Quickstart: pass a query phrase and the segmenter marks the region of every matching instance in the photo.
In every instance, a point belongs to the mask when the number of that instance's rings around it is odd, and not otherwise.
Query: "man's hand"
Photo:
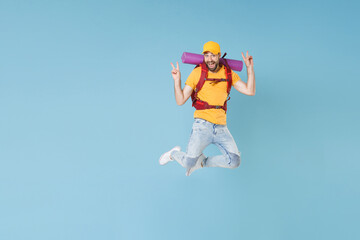
[[[248,50],[246,53],[246,58],[244,55],[242,51],[242,56],[246,66],[248,69],[251,68],[253,68],[254,65],[253,61],[253,57],[248,55]]]
[[[177,65],[176,69],[172,62],[171,64],[173,68],[171,72],[174,82],[175,98],[178,105],[182,105],[188,100],[191,95],[193,90],[190,86],[186,85],[185,86],[183,90],[181,87],[181,75],[178,62],[177,61]]]
[[[171,64],[173,68],[171,72],[172,76],[174,80],[174,81],[179,82],[181,78],[181,74],[179,69],[179,65],[177,61],[177,65],[176,69],[175,67],[172,62]]]
[[[242,52],[242,55],[243,59],[247,68],[248,81],[246,83],[240,80],[235,83],[234,88],[241,93],[252,96],[255,95],[255,77],[254,68],[253,57],[248,55],[248,50],[246,53],[246,58]]]

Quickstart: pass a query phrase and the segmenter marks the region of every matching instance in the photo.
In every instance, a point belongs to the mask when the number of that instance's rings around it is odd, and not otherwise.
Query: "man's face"
[[[210,52],[206,52],[205,54],[204,52],[204,59],[205,63],[210,71],[215,71],[218,67],[219,65],[220,53],[216,55]]]

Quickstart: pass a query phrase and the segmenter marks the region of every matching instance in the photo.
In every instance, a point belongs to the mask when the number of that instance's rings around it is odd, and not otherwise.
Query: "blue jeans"
[[[171,155],[172,159],[176,160],[179,164],[188,169],[192,168],[196,163],[198,161],[202,161],[203,167],[212,167],[235,168],[240,165],[240,153],[233,138],[226,125],[217,125],[202,119],[195,119],[193,124],[191,136],[188,145],[186,154],[185,152],[174,151]],[[222,155],[206,157],[203,154],[204,149],[211,144],[215,144],[219,148],[222,153]]]

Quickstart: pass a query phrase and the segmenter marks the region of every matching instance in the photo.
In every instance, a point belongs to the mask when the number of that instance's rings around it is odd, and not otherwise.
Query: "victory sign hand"
[[[253,61],[253,57],[248,55],[248,50],[246,53],[246,58],[243,53],[242,51],[242,56],[244,61],[247,68],[253,68],[254,64]]]
[[[176,69],[175,67],[172,62],[171,64],[173,68],[171,72],[172,76],[175,81],[180,81],[181,77],[181,72],[180,74],[179,65],[177,61],[177,65]]]

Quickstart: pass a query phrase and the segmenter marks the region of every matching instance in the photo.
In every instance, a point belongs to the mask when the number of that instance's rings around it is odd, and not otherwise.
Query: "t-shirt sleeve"
[[[240,80],[241,80],[238,74],[233,71],[232,72],[232,85],[236,85],[234,84],[239,81]]]
[[[197,68],[195,68],[190,74],[185,83],[185,84],[189,86],[193,89],[195,89],[200,77],[201,68],[199,67]]]

